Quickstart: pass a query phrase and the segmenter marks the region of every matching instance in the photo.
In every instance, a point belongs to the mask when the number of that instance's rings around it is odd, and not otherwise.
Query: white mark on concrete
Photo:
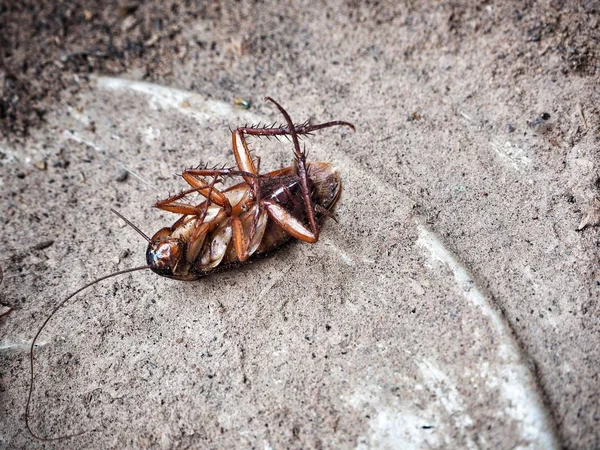
[[[23,350],[29,351],[31,345],[31,341],[21,341],[17,342],[13,341],[4,340],[0,342],[0,351]],[[37,341],[35,346],[36,348],[41,347],[47,345],[47,341]]]
[[[429,391],[435,394],[436,402],[439,402],[444,410],[448,413],[454,423],[455,428],[466,444],[467,448],[472,449],[478,448],[477,443],[471,438],[467,432],[466,428],[472,426],[474,422],[467,412],[455,383],[432,361],[427,359],[416,362],[424,381]]]
[[[388,404],[389,399],[380,385],[366,385],[359,388],[348,397],[342,396],[343,400],[350,406],[362,414],[366,411],[372,410],[368,424],[368,430],[357,438],[356,448],[361,450],[370,448],[385,449],[407,449],[438,448],[442,442],[449,443],[451,438],[442,431],[436,418],[438,414],[430,408],[428,403],[417,412],[402,404],[398,404],[394,407]]]
[[[328,239],[323,239],[322,242],[326,245],[330,247],[336,252],[337,252],[344,263],[349,266],[353,266],[356,264],[355,263],[354,259],[343,250],[337,246],[334,242]]]
[[[497,310],[493,306],[492,300],[486,292],[479,288],[474,278],[469,271],[445,245],[437,235],[429,230],[419,223],[418,227],[419,237],[417,243],[429,251],[432,258],[445,264],[451,269],[456,283],[462,291],[465,298],[478,308],[479,312],[489,319],[492,328],[498,337],[499,372],[491,383],[496,383],[500,388],[501,393],[508,405],[503,411],[511,416],[519,426],[522,438],[531,444],[529,448],[560,449],[559,445],[550,422],[549,416],[537,391],[535,381],[524,362],[522,358],[520,349],[514,339],[508,325]]]
[[[161,433],[160,444],[161,450],[168,450],[172,448],[172,444],[169,434],[170,436],[170,431],[168,428],[167,431]]]
[[[381,449],[400,449],[405,450],[431,448],[439,448],[441,443],[436,432],[435,425],[410,411],[406,410],[394,410],[387,408],[378,409],[376,413],[369,421],[369,436],[359,436],[356,448],[362,450],[374,448]],[[431,429],[423,429],[424,425],[434,427]]]
[[[141,132],[144,136],[144,140],[146,144],[151,145],[155,143],[160,137],[161,133],[160,129],[150,126]]]
[[[337,249],[343,262],[347,265],[350,266],[354,266],[355,264],[354,260],[346,253],[342,250],[341,249]]]
[[[69,139],[79,143],[81,143],[93,149],[98,152],[103,153],[102,149],[92,142],[84,139],[74,132],[69,130],[64,130],[63,134],[66,139]]]
[[[413,279],[409,279],[409,283],[415,294],[419,296],[423,295],[425,292],[425,290],[421,284],[417,281]]]
[[[470,121],[473,121],[473,119],[468,115],[464,112],[462,111],[460,111],[461,116],[462,116],[466,119]]]
[[[136,92],[148,95],[149,106],[154,109],[169,108],[174,109],[183,114],[191,117],[202,124],[215,117],[239,117],[245,121],[258,123],[261,118],[247,111],[236,109],[230,104],[215,100],[207,99],[196,93],[155,84],[118,78],[104,77],[97,77],[97,85],[99,89]]]
[[[12,162],[18,161],[23,155],[21,154],[23,153],[18,150],[13,148],[5,147],[0,147],[0,151],[4,156],[3,163]]]
[[[510,164],[514,168],[519,171],[528,168],[531,163],[529,157],[525,154],[524,150],[518,147],[514,144],[508,141],[495,140],[489,143],[493,149],[500,157],[504,161]]]

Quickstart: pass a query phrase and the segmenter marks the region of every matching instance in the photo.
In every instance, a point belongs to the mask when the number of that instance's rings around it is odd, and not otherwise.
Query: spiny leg
[[[242,171],[229,168],[221,169],[189,169],[184,172],[187,176],[195,180],[194,176],[241,176],[247,179],[253,180],[257,187],[251,184],[249,188],[252,192],[254,203],[260,206],[255,208],[254,216],[251,223],[248,231],[247,244],[244,251],[241,254],[240,260],[245,261],[249,255],[247,254],[248,250],[248,245],[254,241],[256,237],[257,227],[262,220],[261,215],[263,211],[260,194],[261,192],[258,184],[261,177],[259,174]],[[241,243],[246,241],[244,236],[240,237],[239,231],[241,226],[237,217],[241,211],[234,204],[233,206],[228,202],[230,206],[227,215],[232,217],[232,222],[234,233],[234,242],[236,245],[236,249],[242,249]],[[225,194],[219,193],[225,197]],[[238,231],[236,238],[236,230]]]
[[[245,179],[254,179],[258,185],[258,179],[261,178],[261,175],[229,168],[225,168],[221,169],[189,169],[185,172],[194,176],[220,175],[218,176],[241,176]],[[238,215],[242,212],[241,208],[243,201],[238,204],[232,206],[230,202],[231,208],[228,212],[228,216]],[[250,198],[255,200],[260,197],[260,189],[256,188],[252,185],[248,185],[251,193]],[[222,194],[225,198],[226,194],[222,193]]]
[[[259,174],[228,168],[221,169],[188,169],[183,172],[195,176],[237,176],[248,177],[252,179],[260,178],[261,176]]]
[[[219,174],[212,170],[199,171],[194,169],[187,169],[182,174],[182,178],[193,188],[197,189],[198,192],[212,202],[224,208],[227,214],[231,214],[231,204],[225,195],[220,191],[214,187]],[[195,176],[210,176],[211,174],[214,178],[212,183],[206,184],[204,180],[200,180]]]
[[[220,223],[220,221],[226,217],[226,213],[221,207],[216,217],[211,222],[205,223],[204,221],[211,203],[212,193],[217,177],[214,177],[212,183],[210,184],[207,199],[204,203],[204,207],[202,212],[196,220],[195,228],[190,237],[186,254],[186,259],[188,263],[192,264],[196,259],[201,249],[207,234],[214,223]],[[222,218],[218,219],[220,215]]]
[[[308,229],[296,218],[284,208],[277,203],[266,201],[262,202],[266,209],[270,218],[281,228],[287,233],[294,238],[309,243],[314,243],[318,240],[318,236]]]
[[[199,215],[206,202],[196,205],[181,203],[174,203],[192,192],[198,192],[212,202],[224,208],[227,215],[231,215],[232,207],[228,199],[223,192],[219,190],[214,186],[220,176],[242,176],[254,178],[258,178],[258,175],[231,169],[187,169],[181,174],[185,181],[192,186],[192,189],[187,190],[156,203],[155,206],[160,209],[180,214],[191,215]],[[205,183],[197,178],[199,176],[210,176],[214,177],[212,183]]]
[[[201,216],[207,204],[215,197],[214,191],[217,189],[213,187],[217,181],[217,176],[208,184],[203,184],[170,197],[164,200],[158,201],[154,206],[160,209],[178,214]],[[205,191],[207,200],[198,205],[194,205],[189,203],[175,203],[191,193]],[[219,195],[224,197],[224,195],[218,190]],[[223,206],[216,202],[215,202],[218,206]],[[224,199],[228,202],[227,198]]]
[[[308,135],[318,130],[336,126],[345,126],[349,127],[353,130],[355,129],[354,125],[345,121],[332,121],[320,124],[316,124],[312,125],[307,122],[299,125],[295,125],[289,120],[286,127],[282,126],[276,127],[264,127],[260,128],[256,126],[244,127],[239,127],[232,132],[232,145],[237,165],[241,171],[255,174],[259,173],[252,159],[246,139],[246,135],[251,136],[259,136],[274,137],[294,135]],[[243,176],[249,185],[254,185],[253,181],[246,176]],[[278,104],[273,102],[281,109]],[[258,164],[261,162],[259,158]]]
[[[256,225],[262,213],[261,193],[260,184],[260,175],[252,159],[246,139],[243,132],[239,132],[236,130],[232,132],[232,145],[235,158],[241,175],[249,186],[255,201],[258,206],[255,213],[254,218],[249,231],[249,241],[253,241],[256,231]],[[260,166],[260,158],[257,161]],[[236,171],[230,170],[230,174]],[[241,145],[238,145],[238,138]]]
[[[286,120],[292,139],[294,146],[294,152],[298,174],[300,180],[300,184],[304,201],[306,207],[306,211],[310,228],[314,237],[314,243],[319,239],[319,229],[316,222],[314,209],[308,185],[308,181],[306,163],[306,157],[305,153],[301,151],[299,141],[292,121],[286,110],[273,99],[267,96],[264,100],[274,103]]]
[[[197,189],[189,189],[191,190],[184,191],[180,193],[163,200],[156,202],[154,206],[159,209],[163,210],[177,214],[190,215],[198,215],[202,213],[204,202],[199,205],[194,205],[187,203],[175,203],[180,199],[193,192],[197,192]]]
[[[317,242],[319,235],[319,231],[315,218],[315,211],[312,203],[308,186],[306,162],[306,156],[300,149],[298,135],[308,135],[317,130],[335,126],[347,126],[354,130],[354,125],[344,121],[334,121],[312,125],[307,122],[300,125],[294,125],[288,113],[272,98],[267,97],[266,100],[273,102],[284,116],[288,127],[240,127],[232,132],[232,145],[237,164],[242,175],[254,194],[257,206],[250,228],[250,243],[253,238],[259,218],[263,212],[262,207],[266,207],[269,216],[283,229],[295,238],[312,243]],[[259,174],[252,159],[245,135],[254,136],[283,136],[291,135],[294,143],[294,151],[299,175],[301,179],[301,186],[311,230],[307,229],[304,225],[278,204],[260,200]],[[234,242],[238,255],[246,256],[243,246],[243,231],[239,222],[232,218],[232,225],[234,232]],[[256,162],[260,165],[260,159]]]
[[[243,132],[239,132],[236,130],[232,132],[232,146],[237,165],[240,171],[249,175],[242,175],[247,184],[252,187],[254,192],[258,190],[258,181],[251,175],[258,175],[258,172],[253,162],[248,145]],[[238,146],[238,139],[240,145]]]
[[[336,126],[346,126],[350,128],[354,131],[355,129],[354,125],[345,121],[332,121],[320,124],[311,124],[307,122],[299,125],[294,125],[293,128],[286,126],[259,128],[255,126],[247,127],[240,127],[236,129],[236,131],[244,134],[256,136],[286,136],[292,134],[291,129],[293,129],[297,135],[301,136],[308,135],[318,130]]]
[[[249,228],[247,234],[244,230],[244,225],[243,220],[236,216],[232,216],[231,220],[233,232],[233,240],[237,257],[240,262],[246,261],[254,252],[261,242],[266,229],[268,212],[264,211],[260,204],[254,205],[254,212],[245,220],[250,220]]]

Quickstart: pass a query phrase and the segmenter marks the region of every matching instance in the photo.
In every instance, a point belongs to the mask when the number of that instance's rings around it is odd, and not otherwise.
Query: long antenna
[[[129,220],[120,213],[114,209],[112,208],[111,207],[110,211],[117,215],[117,216],[123,220],[132,228],[149,242],[151,242],[151,239]]]
[[[93,430],[89,430],[65,436],[53,438],[49,438],[43,437],[35,433],[30,426],[29,417],[30,406],[34,385],[34,352],[35,344],[39,336],[50,320],[61,307],[68,301],[82,291],[93,285],[106,279],[131,272],[145,270],[150,268],[150,266],[141,266],[139,267],[131,268],[112,273],[101,277],[85,285],[74,292],[57,305],[45,320],[32,341],[30,349],[30,384],[28,397],[26,405],[25,418],[26,428],[33,437],[41,441],[56,441],[70,438],[78,436]]]

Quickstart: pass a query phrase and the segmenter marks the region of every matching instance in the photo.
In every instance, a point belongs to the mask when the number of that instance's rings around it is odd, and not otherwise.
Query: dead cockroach
[[[353,124],[343,121],[334,121],[313,125],[308,121],[298,125],[293,123],[288,113],[274,99],[268,98],[284,116],[286,124],[276,127],[251,126],[238,128],[232,132],[232,145],[237,168],[207,168],[187,169],[181,175],[192,188],[155,204],[156,208],[182,215],[172,226],[161,229],[150,238],[118,212],[113,211],[149,242],[146,253],[147,265],[115,272],[94,280],[74,292],[56,306],[40,327],[31,344],[30,351],[30,384],[25,414],[26,427],[31,435],[40,440],[47,441],[65,439],[82,433],[53,438],[41,437],[32,430],[29,419],[34,380],[34,350],[37,339],[51,318],[66,302],[85,289],[108,278],[135,271],[149,269],[162,276],[180,280],[197,280],[215,271],[230,268],[276,249],[292,238],[314,244],[319,238],[321,222],[327,217],[335,217],[332,211],[341,194],[341,178],[336,169],[328,162],[306,162],[306,152],[300,149],[299,136],[307,136],[318,130],[335,126],[346,126],[354,129]],[[253,161],[247,142],[247,136],[284,137],[291,138],[293,145],[294,165],[261,175],[258,169],[259,158]],[[242,182],[224,190],[217,189],[216,185],[223,177],[241,177]],[[195,191],[206,199],[198,204],[185,199]]]

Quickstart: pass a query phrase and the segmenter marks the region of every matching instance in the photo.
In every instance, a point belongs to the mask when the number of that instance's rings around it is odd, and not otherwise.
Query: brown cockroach
[[[26,427],[31,435],[39,440],[48,441],[70,438],[84,433],[52,438],[41,437],[32,430],[29,418],[34,382],[34,350],[37,339],[51,318],[66,302],[85,289],[108,278],[135,271],[149,269],[162,276],[179,280],[196,280],[215,272],[233,267],[277,249],[293,238],[310,243],[318,242],[322,222],[327,217],[335,217],[332,211],[341,194],[341,178],[336,169],[328,162],[307,162],[306,152],[300,149],[299,136],[307,136],[318,130],[335,126],[354,127],[350,122],[334,121],[313,125],[308,121],[298,125],[293,123],[288,113],[273,98],[267,97],[266,101],[272,102],[284,116],[286,124],[277,127],[243,126],[232,131],[232,145],[237,168],[198,168],[185,170],[181,176],[192,188],[156,203],[156,208],[182,215],[171,227],[161,228],[151,239],[118,212],[111,210],[148,241],[146,256],[147,265],[123,270],[103,276],[78,289],[58,304],[41,325],[31,344],[30,351],[30,384],[25,414]],[[247,136],[291,138],[293,145],[294,165],[264,174],[258,173],[259,159],[252,159],[247,142]],[[221,191],[215,186],[223,177],[242,177],[240,183]],[[195,191],[206,199],[197,205],[186,198]]]

